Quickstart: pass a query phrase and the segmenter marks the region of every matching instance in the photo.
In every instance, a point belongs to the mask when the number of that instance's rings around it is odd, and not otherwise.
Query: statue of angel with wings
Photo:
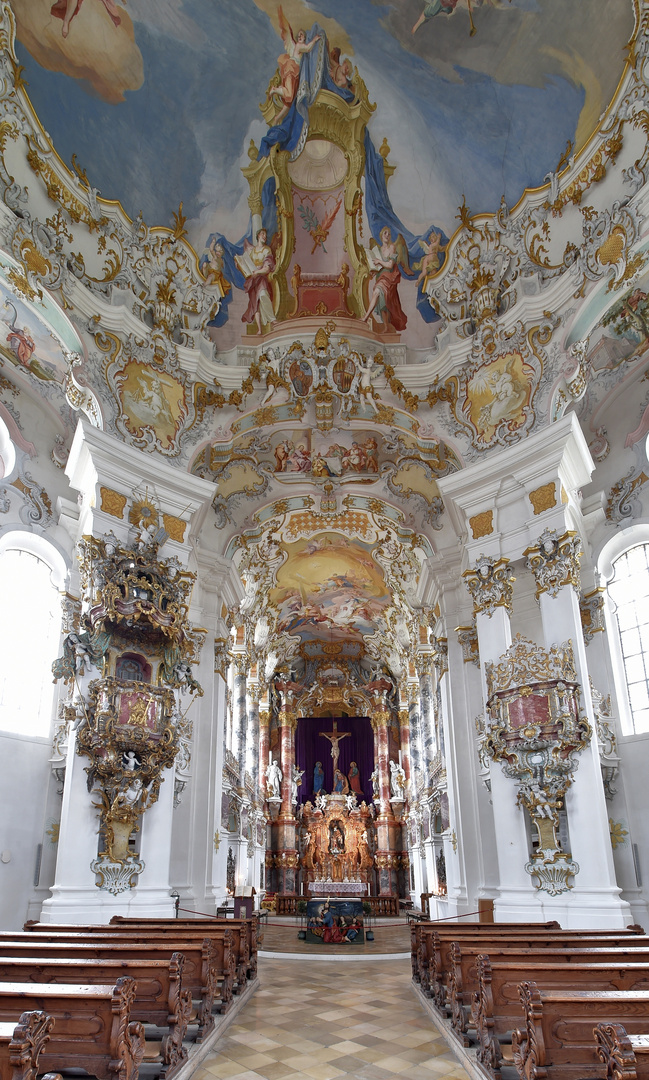
[[[393,241],[391,229],[387,225],[381,229],[378,242],[372,238],[369,248],[366,252],[370,272],[376,276],[363,321],[368,322],[372,316],[381,316],[386,332],[390,325],[397,331],[405,330],[407,323],[407,318],[401,307],[397,286],[401,276],[400,266],[409,274],[411,273],[408,257],[408,249],[401,233]]]
[[[298,31],[297,40],[294,38],[292,29],[284,14],[280,4],[278,11],[280,34],[286,51],[278,59],[278,65],[281,82],[279,86],[273,87],[269,90],[270,96],[278,98],[282,106],[272,122],[276,125],[280,124],[287,114],[296,97],[299,84],[301,57],[306,53],[310,52],[320,39],[320,35],[314,36],[310,42],[306,43],[306,32],[303,28]]]

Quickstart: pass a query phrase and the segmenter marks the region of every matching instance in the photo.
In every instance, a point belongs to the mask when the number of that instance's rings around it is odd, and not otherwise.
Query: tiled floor
[[[410,960],[396,959],[371,962],[359,957],[355,963],[263,958],[259,960],[260,988],[219,1042],[218,1051],[207,1057],[197,1069],[192,1080],[322,1080],[392,1080],[396,1077],[414,1080],[467,1080],[467,1076],[417,1001],[411,989]]]

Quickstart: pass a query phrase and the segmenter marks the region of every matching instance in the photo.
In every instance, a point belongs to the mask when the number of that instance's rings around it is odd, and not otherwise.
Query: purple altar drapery
[[[316,761],[322,761],[324,773],[324,783],[323,792],[330,794],[333,789],[333,766],[330,741],[319,734],[322,730],[330,733],[333,729],[333,718],[323,718],[302,717],[298,721],[295,739],[296,765],[305,772],[298,792],[298,802],[313,801],[313,775]],[[339,741],[339,768],[347,778],[351,762],[355,760],[358,765],[363,796],[358,796],[360,802],[363,797],[369,805],[372,798],[372,785],[370,777],[374,767],[374,738],[369,717],[342,718],[337,717],[338,733],[351,732],[348,736]]]

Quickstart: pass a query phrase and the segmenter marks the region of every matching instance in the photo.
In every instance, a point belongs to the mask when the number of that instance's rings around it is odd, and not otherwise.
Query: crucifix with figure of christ
[[[351,736],[351,732],[339,732],[337,726],[337,720],[333,719],[333,730],[329,732],[320,732],[319,735],[328,739],[331,744],[331,755],[333,762],[334,773],[338,769],[339,749],[339,742],[343,737]]]

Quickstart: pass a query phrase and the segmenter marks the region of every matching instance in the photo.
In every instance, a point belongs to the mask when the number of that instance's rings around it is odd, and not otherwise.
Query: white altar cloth
[[[356,881],[338,882],[317,881],[308,883],[309,892],[315,895],[322,896],[339,896],[341,895],[354,897],[362,895],[369,892],[368,883]]]

